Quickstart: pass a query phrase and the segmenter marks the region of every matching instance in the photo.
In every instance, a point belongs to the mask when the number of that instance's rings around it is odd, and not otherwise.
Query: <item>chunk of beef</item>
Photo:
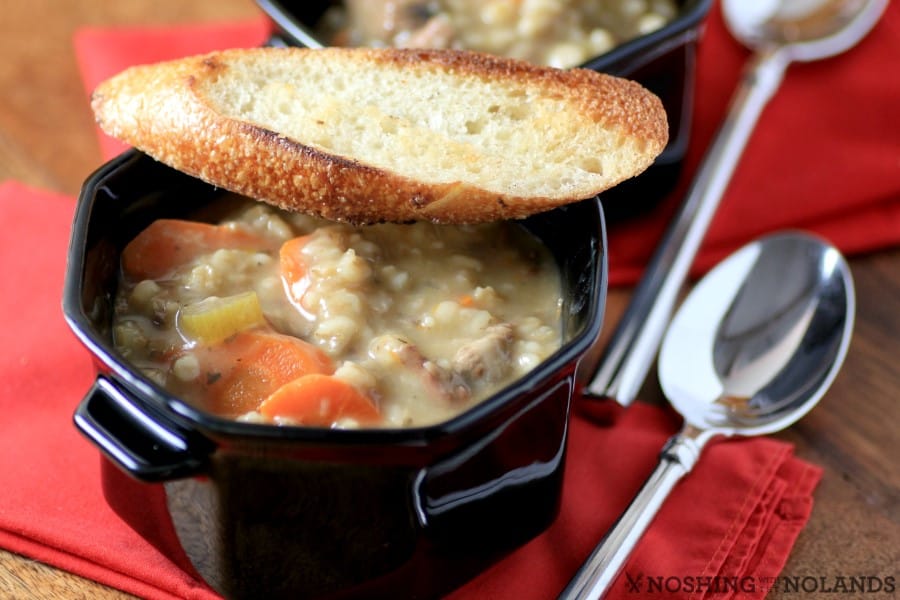
[[[507,322],[487,327],[485,335],[460,347],[453,360],[453,370],[470,381],[477,379],[489,382],[496,382],[505,377],[509,370],[510,351],[514,335],[513,326]]]
[[[384,335],[375,341],[376,346],[380,346],[379,351],[386,350],[398,358],[403,367],[414,373],[420,380],[427,391],[433,396],[447,402],[462,401],[469,399],[471,394],[467,385],[454,373],[443,368],[435,362],[427,358],[417,346],[395,335]]]

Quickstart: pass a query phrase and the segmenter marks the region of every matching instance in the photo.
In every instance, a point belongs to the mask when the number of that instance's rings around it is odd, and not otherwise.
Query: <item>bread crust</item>
[[[92,96],[92,108],[102,130],[179,170],[217,186],[290,210],[353,223],[423,220],[445,223],[471,223],[522,217],[595,195],[645,169],[665,146],[668,136],[665,112],[658,98],[636,83],[583,69],[559,70],[466,51],[341,48],[320,50],[259,48],[218,52],[164,63],[134,67],[100,84]],[[559,118],[582,118],[586,123],[610,129],[630,153],[626,164],[598,187],[564,195],[499,192],[467,181],[439,182],[418,179],[366,163],[365,157],[340,155],[319,149],[315,145],[253,123],[222,114],[210,102],[203,88],[213,84],[237,60],[279,61],[294,54],[301,62],[310,56],[359,69],[424,70],[439,73],[450,82],[471,78],[503,86],[536,88],[542,95],[564,101],[569,110]]]

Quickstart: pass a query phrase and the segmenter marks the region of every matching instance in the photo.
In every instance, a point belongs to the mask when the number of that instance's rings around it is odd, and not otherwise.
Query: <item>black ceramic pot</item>
[[[613,220],[631,215],[652,206],[672,189],[679,175],[688,145],[694,100],[694,89],[696,77],[696,50],[704,22],[713,0],[680,0],[678,16],[660,29],[632,40],[586,62],[582,67],[638,81],[660,98],[666,110],[669,124],[669,143],[646,172],[601,194],[608,219]],[[256,0],[258,5],[271,17],[276,29],[275,43],[305,46],[311,43],[322,44],[312,31],[324,11],[337,0]]]
[[[526,377],[450,421],[424,428],[389,430],[337,430],[238,423],[201,412],[147,380],[115,350],[111,337],[112,302],[117,284],[120,251],[131,238],[156,218],[189,216],[222,192],[132,150],[102,167],[87,180],[80,197],[71,240],[63,309],[70,326],[95,357],[98,379],[74,414],[77,427],[100,448],[104,497],[119,515],[165,554],[229,598],[376,597],[431,598],[447,592],[545,528],[557,515],[563,476],[569,411],[578,363],[599,335],[605,296],[605,236],[602,210],[596,198],[523,220],[554,252],[562,272],[565,292],[562,348]]]

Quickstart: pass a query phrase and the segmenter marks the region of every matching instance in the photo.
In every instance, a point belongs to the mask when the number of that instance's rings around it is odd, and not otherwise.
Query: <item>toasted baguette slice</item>
[[[260,48],[228,51],[132,68],[100,84],[91,101],[98,122],[105,131],[171,166],[220,187],[288,209],[355,223],[420,220],[450,223],[467,223],[522,217],[566,203],[590,197],[646,169],[667,143],[667,119],[659,99],[636,83],[586,70],[557,70],[470,52],[419,50],[329,48],[322,50]]]

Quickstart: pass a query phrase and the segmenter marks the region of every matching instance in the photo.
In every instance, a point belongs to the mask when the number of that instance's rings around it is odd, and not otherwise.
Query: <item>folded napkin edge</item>
[[[750,489],[744,498],[744,502],[735,514],[726,531],[723,535],[717,548],[711,555],[708,563],[701,571],[701,576],[713,576],[718,574],[752,515],[759,505],[768,489],[776,479],[777,470],[793,455],[793,447],[780,441],[777,446],[773,444],[774,451],[768,456],[768,460],[762,465]],[[726,440],[719,443],[729,444],[735,441]]]
[[[152,583],[139,579],[132,574],[124,573],[90,559],[20,535],[0,527],[0,547],[82,578],[140,597],[151,597],[157,600],[184,600],[184,595],[165,590]],[[198,585],[192,581],[190,585]]]

